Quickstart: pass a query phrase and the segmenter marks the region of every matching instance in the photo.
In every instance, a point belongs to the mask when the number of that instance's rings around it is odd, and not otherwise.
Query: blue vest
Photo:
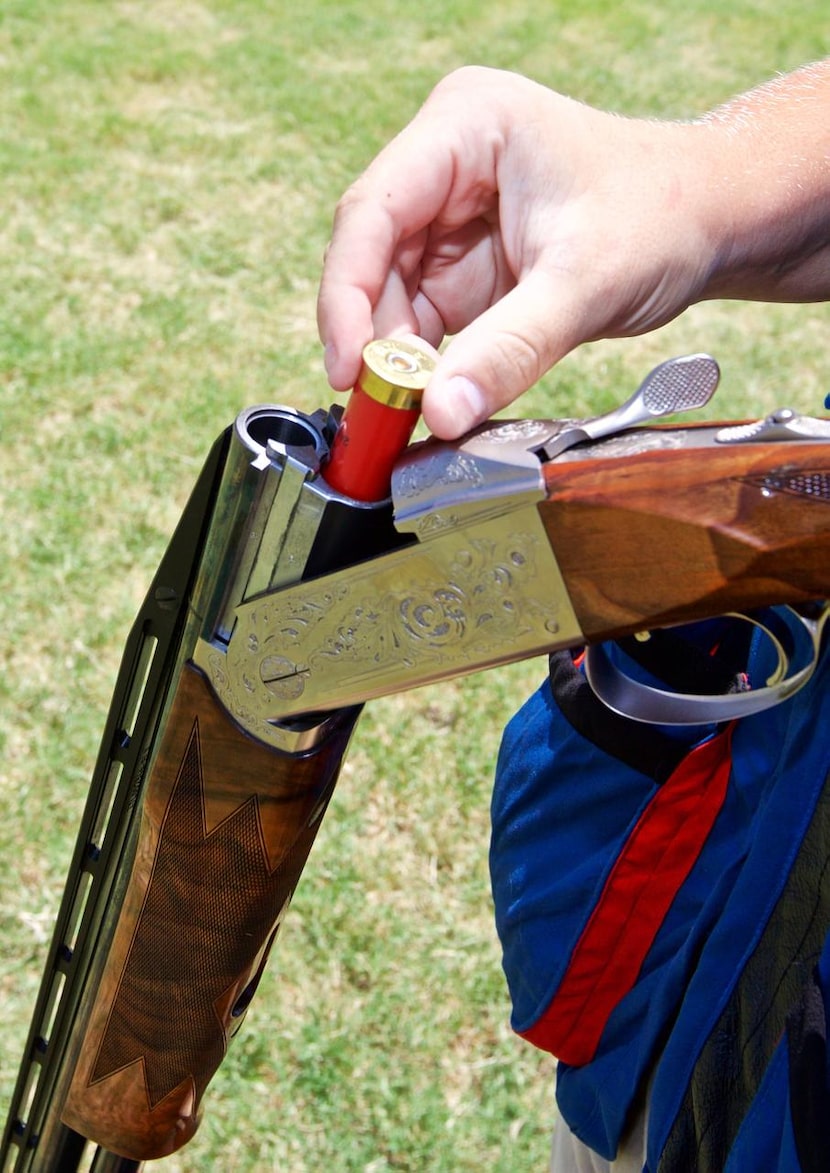
[[[574,726],[572,705],[554,699],[581,694],[582,684],[570,662],[543,685],[511,721],[502,742],[492,806],[491,871],[497,923],[512,1002],[514,1030],[558,1056],[557,1101],[575,1135],[605,1158],[613,1159],[627,1121],[640,1106],[649,1079],[648,1169],[655,1172],[830,1171],[830,1073],[825,1024],[830,998],[830,657],[826,647],[812,681],[789,701],[723,729],[658,730],[592,711]]]

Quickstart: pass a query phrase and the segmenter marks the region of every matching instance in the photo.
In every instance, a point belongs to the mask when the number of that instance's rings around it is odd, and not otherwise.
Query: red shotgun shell
[[[326,480],[332,488],[355,499],[367,502],[383,501],[390,493],[392,468],[399,455],[408,444],[419,418],[421,397],[434,369],[436,353],[428,344],[396,339],[381,339],[369,343],[363,350],[363,365],[332,444],[331,455],[324,473]]]

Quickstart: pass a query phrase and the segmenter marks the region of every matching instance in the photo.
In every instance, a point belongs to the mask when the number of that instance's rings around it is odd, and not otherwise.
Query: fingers
[[[318,331],[325,348],[325,364],[330,383],[336,390],[345,390],[354,384],[358,374],[362,349],[374,336],[373,313],[389,276],[395,241],[394,226],[380,209],[362,202],[349,203],[345,198],[338,210],[332,240],[327,251],[317,304]],[[395,306],[400,290],[390,289],[389,296],[390,305]],[[390,306],[389,315],[395,316],[395,312]]]
[[[484,100],[473,100],[456,75],[438,85],[410,124],[380,153],[338,204],[318,297],[318,329],[325,348],[327,369],[332,386],[342,390],[357,376],[362,348],[374,335],[415,328],[435,344],[443,334],[442,308],[419,288],[418,275],[431,235],[458,231],[497,204],[495,115],[487,117]],[[478,93],[488,94],[492,84],[491,71],[461,71]]]
[[[581,108],[526,80],[487,71],[461,71],[438,86],[411,124],[384,149],[339,204],[318,298],[318,321],[330,383],[345,391],[358,377],[362,348],[375,336],[415,332],[437,346],[447,330],[455,334],[423,399],[426,424],[441,438],[456,438],[528,389],[550,366],[586,337],[575,318],[575,294],[561,274],[542,263],[548,241],[561,229],[561,187],[573,193],[578,188],[566,166],[548,164],[546,127],[557,112],[557,141],[581,142]]]
[[[375,337],[384,337],[399,336],[403,334],[414,334],[418,332],[418,321],[401,274],[394,266],[389,272],[373,311],[373,329]]]
[[[367,298],[370,309],[368,330],[363,324],[363,314],[357,317],[350,327],[348,321],[342,323],[346,344],[345,349],[338,349],[333,340],[327,342],[325,350],[325,364],[330,383],[336,390],[348,390],[354,385],[359,373],[362,351],[366,343],[373,338],[417,336],[436,346],[443,340],[444,330],[439,316],[426,298],[418,291],[411,298],[400,271],[393,267],[387,272],[386,279],[373,307]],[[349,297],[345,304],[361,309],[361,300]],[[335,335],[332,329],[330,339]]]
[[[421,142],[423,134],[414,123],[384,150],[339,203],[319,289],[317,309],[318,330],[325,349],[327,373],[334,388],[345,389],[357,376],[362,348],[375,335],[418,329],[418,318],[413,302],[417,289],[407,289],[407,276],[416,271],[427,235],[427,229],[443,205],[452,177],[452,166],[448,154],[426,150]],[[429,167],[416,168],[414,177],[410,162],[413,156],[431,161]]]
[[[318,296],[317,314],[319,334],[324,344],[326,371],[334,389],[344,390],[352,386],[358,373],[362,349],[372,338],[422,332],[418,306],[428,318],[430,308],[419,300],[417,285],[410,291],[395,251],[395,234],[391,223],[384,232],[379,222],[385,217],[381,214],[372,217],[372,225],[365,230],[353,227],[335,231],[328,253]],[[435,332],[435,322],[430,321],[431,333]]]
[[[426,425],[439,439],[455,439],[510,403],[539,380],[544,373],[584,338],[587,327],[571,283],[562,277],[539,271],[531,273],[510,292],[457,335],[447,348],[424,395],[423,414]]]

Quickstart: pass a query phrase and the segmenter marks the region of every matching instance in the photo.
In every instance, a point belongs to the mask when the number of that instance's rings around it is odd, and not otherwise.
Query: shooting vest
[[[659,729],[615,716],[598,703],[568,654],[552,656],[550,678],[515,717],[505,731],[493,797],[491,871],[497,923],[517,1033],[558,1056],[557,1102],[575,1135],[610,1160],[649,1083],[647,1169],[653,1173],[830,1170],[830,1073],[825,1024],[830,1001],[830,659],[826,645],[814,678],[797,696],[770,710],[721,727]],[[688,628],[686,655],[669,657],[684,677],[728,679],[765,679],[765,652],[756,639],[747,649],[728,623]],[[660,648],[649,670],[660,676]],[[690,692],[688,679],[672,684]]]

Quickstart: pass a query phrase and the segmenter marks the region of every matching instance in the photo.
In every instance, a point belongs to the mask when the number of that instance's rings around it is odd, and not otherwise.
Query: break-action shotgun
[[[459,441],[412,444],[394,463],[390,484],[359,492],[372,444],[385,460],[383,427],[367,450],[361,428],[390,388],[406,382],[412,353],[398,344],[385,352],[386,373],[366,371],[356,408],[303,414],[284,406],[257,406],[242,412],[215,444],[128,638],[2,1144],[3,1171],[126,1173],[180,1148],[198,1127],[203,1094],[246,1013],[325,811],[363,703],[372,698],[539,654],[722,614],[813,603],[830,595],[830,420],[806,418],[785,409],[752,423],[638,425],[707,401],[718,380],[714,360],[698,355],[660,365],[625,408],[597,420],[493,420]],[[785,668],[739,704],[764,704],[784,698],[808,677],[821,635],[815,611],[771,628]],[[596,686],[613,691],[615,682],[599,662]],[[390,410],[413,411],[405,395],[383,401]]]

